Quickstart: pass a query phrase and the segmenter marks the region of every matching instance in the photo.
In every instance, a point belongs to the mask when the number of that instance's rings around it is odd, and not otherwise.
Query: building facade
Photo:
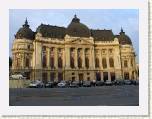
[[[118,35],[113,34],[112,30],[105,30],[107,29],[99,30],[89,29],[87,26],[80,22],[80,19],[75,15],[71,22],[67,28],[63,27],[42,24],[37,28],[35,32],[33,32],[28,24],[27,19],[24,25],[19,29],[15,36],[12,49],[12,61],[13,59],[12,68],[12,72],[24,72],[32,80],[41,80],[44,82],[50,81],[73,80],[102,80],[107,81],[105,80],[126,79],[138,79],[138,76],[135,57],[136,58],[135,52],[130,38],[128,37],[122,29]]]

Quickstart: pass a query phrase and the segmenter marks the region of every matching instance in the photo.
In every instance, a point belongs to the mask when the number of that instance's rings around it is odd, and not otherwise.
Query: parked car
[[[26,77],[25,77],[21,74],[14,74],[9,77],[12,79],[26,79]]]
[[[53,88],[54,86],[54,82],[49,82],[45,84],[45,88]]]
[[[109,80],[106,80],[105,84],[106,86],[110,86],[114,84]]]
[[[131,80],[127,79],[128,80],[124,80],[124,84],[127,85],[131,85],[132,84]]]
[[[104,81],[102,80],[98,81],[96,81],[96,86],[103,86],[104,85]]]
[[[42,81],[36,80],[37,81],[33,81],[29,84],[29,88],[40,88],[44,87],[44,85]]]
[[[91,81],[87,81],[89,80],[83,82],[83,87],[91,87]]]
[[[70,85],[71,89],[73,87],[78,88],[79,86],[79,82],[75,81],[71,82]]]
[[[124,84],[124,80],[120,79],[119,80],[115,80],[114,83],[114,85],[123,85]]]
[[[63,88],[67,86],[67,83],[64,81],[62,81],[57,84],[58,87]]]
[[[91,86],[96,86],[96,80],[92,80],[91,82]]]
[[[135,85],[139,85],[139,80],[131,80],[132,84]]]

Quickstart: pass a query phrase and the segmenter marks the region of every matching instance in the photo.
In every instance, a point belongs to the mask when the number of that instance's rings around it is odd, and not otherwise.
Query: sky
[[[139,11],[136,9],[49,9],[36,9],[38,10],[30,9],[10,9],[9,14],[9,54],[11,57],[11,51],[12,45],[14,38],[14,36],[19,29],[20,28],[21,28],[24,23],[26,18],[27,18],[29,24],[31,29],[36,32],[36,29],[41,23],[46,24],[61,26],[67,27],[76,13],[77,16],[80,20],[80,22],[86,25],[91,29],[112,29],[112,30],[115,35],[120,33],[121,27],[122,27],[126,35],[127,35],[131,38],[137,57],[137,62],[139,62]]]

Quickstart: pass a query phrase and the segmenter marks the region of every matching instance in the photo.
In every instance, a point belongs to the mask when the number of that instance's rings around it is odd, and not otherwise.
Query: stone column
[[[54,48],[54,58],[55,68],[58,69],[58,48]]]
[[[77,70],[78,67],[78,51],[77,50],[79,49],[75,48],[75,53],[74,64]]]
[[[101,70],[102,68],[102,61],[101,54],[101,50],[99,48],[99,66]]]
[[[107,55],[106,57],[107,69],[111,68],[110,67],[109,64],[109,57]]]
[[[82,52],[82,67],[85,68],[85,49],[83,47]]]
[[[92,61],[91,65],[92,63],[92,68],[95,69],[95,61],[94,52],[94,48],[91,48],[91,53]]]
[[[70,49],[66,47],[65,50],[65,62],[66,68],[69,68],[70,66]]]
[[[63,65],[63,69],[65,66],[65,49],[63,49],[62,52]]]
[[[111,75],[109,71],[108,74],[108,80],[111,81]]]
[[[50,70],[50,48],[47,48],[47,66]]]

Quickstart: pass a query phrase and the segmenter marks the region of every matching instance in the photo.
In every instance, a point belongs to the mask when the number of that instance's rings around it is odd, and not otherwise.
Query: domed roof
[[[132,42],[130,38],[128,38],[130,37],[126,35],[122,28],[121,27],[121,32],[118,34],[121,34],[117,36],[119,40],[119,43],[123,45],[127,44],[132,45]]]
[[[66,31],[67,34],[71,36],[78,37],[90,37],[91,33],[90,35],[90,31],[89,28],[85,25],[81,23],[80,24],[80,19],[76,17],[78,16],[75,15],[68,27]]]
[[[23,39],[21,38],[32,39],[30,40],[34,39],[34,32],[29,28],[30,26],[28,24],[27,18],[25,22],[25,23],[18,31],[15,36],[16,39]]]

